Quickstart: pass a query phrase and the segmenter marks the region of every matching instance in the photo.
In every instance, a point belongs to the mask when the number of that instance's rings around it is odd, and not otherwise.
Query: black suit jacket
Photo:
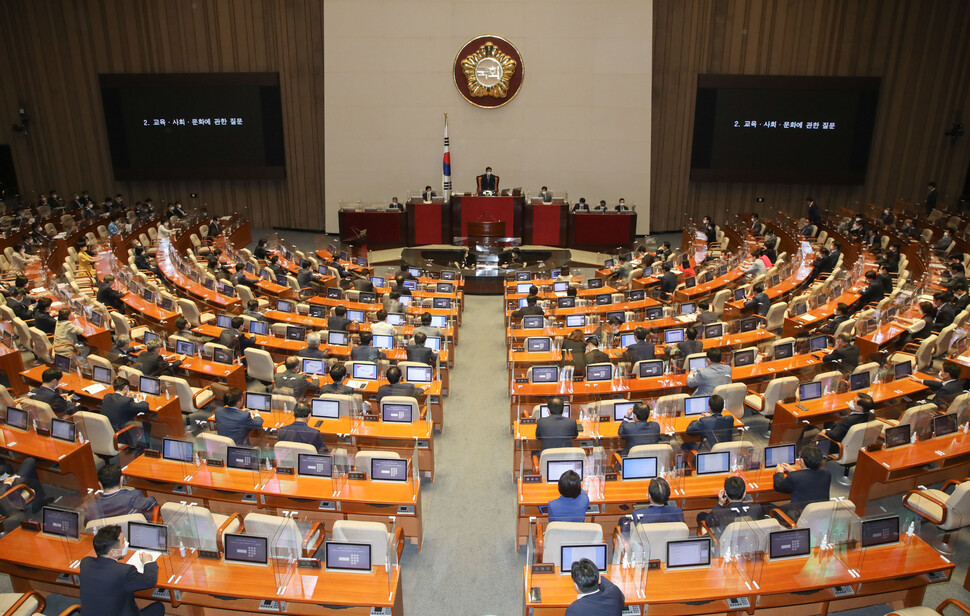
[[[36,327],[45,333],[50,334],[54,333],[56,326],[56,319],[46,312],[41,310],[35,310],[33,313],[34,327]]]
[[[660,285],[662,293],[672,293],[676,290],[677,282],[677,276],[672,271],[668,271],[662,276]]]
[[[123,310],[123,304],[121,300],[124,295],[124,293],[114,289],[108,284],[101,284],[97,293],[97,300],[104,305],[115,309],[121,311]]]
[[[493,174],[483,174],[480,176],[481,180],[480,183],[481,191],[496,191],[498,186],[498,177]]]
[[[877,302],[883,299],[885,296],[886,291],[881,281],[877,279],[870,283],[862,293],[860,299],[860,305],[864,306],[872,302]]]
[[[344,317],[334,316],[328,316],[328,331],[347,331],[352,321]]]
[[[437,363],[437,358],[433,350],[422,345],[410,344],[405,346],[407,361],[419,362],[433,366]]]
[[[776,491],[791,494],[791,503],[803,505],[808,503],[825,501],[829,500],[831,476],[828,472],[822,469],[801,469],[787,474],[783,473],[774,473],[773,478],[773,486]]]
[[[43,386],[40,386],[30,391],[31,397],[39,401],[47,403],[50,406],[54,413],[60,416],[73,413],[75,409],[68,404],[68,402],[55,391]]]
[[[624,359],[632,364],[638,361],[651,360],[655,358],[655,348],[654,343],[645,341],[638,341],[627,347],[624,353]]]
[[[145,376],[155,376],[167,370],[180,362],[173,364],[164,359],[159,353],[151,353],[144,350],[137,358],[137,367]]]
[[[958,297],[954,296],[953,304],[958,312],[961,312],[967,308],[970,304],[970,293],[965,293],[962,297]]]
[[[536,427],[536,437],[540,440],[543,450],[552,448],[573,446],[573,439],[577,438],[579,434],[576,420],[562,415],[552,415],[538,419]]]
[[[279,429],[278,434],[278,441],[288,441],[309,444],[317,448],[318,453],[326,453],[328,449],[319,430],[313,428],[306,423],[301,421],[294,421],[294,422]]]
[[[572,211],[575,212],[583,211],[587,212],[590,211],[589,205],[585,203],[576,203],[573,207]]]
[[[940,381],[927,379],[922,381],[923,384],[930,388],[933,392],[929,399],[932,401],[940,400],[950,402],[955,397],[964,391],[963,381],[959,379],[952,380],[945,383]]]
[[[858,366],[859,362],[860,351],[858,347],[853,344],[849,344],[841,348],[834,349],[823,357],[823,361],[832,362],[839,360],[843,366],[849,369],[854,369]]]
[[[632,447],[640,445],[650,445],[659,443],[660,439],[660,427],[658,423],[653,421],[637,421],[622,422],[618,429],[618,435],[625,439],[625,446],[621,452],[621,456],[626,456]]]
[[[376,395],[376,400],[379,404],[382,399],[387,396],[404,396],[417,398],[421,393],[417,387],[410,383],[399,383],[394,384],[386,383],[378,388]]]
[[[145,565],[143,574],[138,573],[134,566],[122,563],[110,558],[89,556],[82,560],[80,566],[80,595],[82,611],[87,614],[99,614],[117,616],[139,616],[140,610],[134,599],[134,592],[152,588],[157,584],[158,567],[157,563],[152,562]]]
[[[932,326],[932,331],[937,332],[941,331],[945,327],[953,323],[956,315],[956,309],[951,303],[944,303],[939,308]]]
[[[148,402],[136,402],[133,398],[117,393],[107,393],[102,400],[101,413],[107,417],[113,428],[116,432],[124,427],[130,422],[140,413],[148,412],[150,408]]]
[[[867,418],[867,413],[861,413],[853,412],[846,416],[830,429],[827,435],[830,439],[836,442],[842,442],[849,431],[854,426],[866,422]]]
[[[723,413],[718,415],[712,415],[699,418],[691,422],[686,429],[686,433],[690,435],[701,436],[702,448],[709,449],[715,444],[723,442],[729,442],[733,440],[734,432],[734,417],[729,413]]]
[[[625,598],[621,590],[608,579],[601,576],[598,591],[578,598],[566,609],[565,616],[620,616],[625,605]]]

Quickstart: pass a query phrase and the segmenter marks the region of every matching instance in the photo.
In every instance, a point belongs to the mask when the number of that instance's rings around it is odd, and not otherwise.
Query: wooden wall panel
[[[324,227],[323,0],[40,0],[6,0],[0,4],[0,142],[11,144],[23,195],[33,200],[38,192],[56,188],[63,193],[87,187],[95,199],[121,192],[131,201],[149,196],[155,201],[180,199],[187,206],[206,204],[213,213],[242,212],[257,225],[320,229]],[[287,178],[281,181],[116,182],[112,176],[97,79],[99,73],[128,72],[217,72],[274,71],[281,75]],[[16,118],[18,102],[24,104],[33,123],[27,138],[9,130]],[[200,193],[197,204],[188,199],[191,192]]]
[[[678,230],[688,219],[710,214],[718,221],[743,211],[802,213],[806,195],[828,208],[868,203],[891,204],[898,199],[921,200],[928,180],[936,180],[946,200],[955,202],[963,185],[970,157],[970,136],[953,142],[944,135],[959,114],[965,124],[970,117],[970,3],[965,0],[798,0],[654,0],[654,85],[651,198],[653,231]],[[697,74],[710,73],[882,77],[882,89],[866,184],[859,186],[785,185],[781,184],[689,182],[689,168]],[[766,203],[756,204],[755,197],[765,197]]]

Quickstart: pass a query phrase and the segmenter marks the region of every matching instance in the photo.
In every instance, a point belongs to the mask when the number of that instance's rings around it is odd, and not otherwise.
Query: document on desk
[[[90,395],[96,395],[106,390],[107,388],[106,386],[100,383],[95,383],[83,388],[82,391]]]
[[[352,379],[347,381],[348,386],[354,389],[365,389],[367,385],[367,381],[366,381]]]
[[[148,555],[150,558],[149,562],[153,562],[157,559],[159,555],[141,550],[136,550],[127,561],[127,564],[134,566],[139,573],[144,573],[144,564],[142,560],[142,555]]]

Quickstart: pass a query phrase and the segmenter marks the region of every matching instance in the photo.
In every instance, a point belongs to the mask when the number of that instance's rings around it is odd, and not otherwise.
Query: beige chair
[[[970,615],[970,607],[955,599],[949,598],[940,603],[935,610],[929,607],[921,606],[899,609],[891,612],[886,616],[942,616],[946,607],[954,606],[965,614]]]
[[[855,504],[847,499],[809,503],[803,508],[797,522],[793,527],[811,530],[812,547],[817,547],[824,537],[828,543],[836,543],[858,538],[861,527],[861,521],[855,510]]]
[[[828,440],[835,449],[834,453],[830,451],[828,458],[844,467],[844,473],[838,481],[844,485],[849,485],[849,475],[851,468],[855,465],[860,450],[875,442],[882,435],[882,421],[876,420],[852,426],[841,442],[837,443],[829,439],[824,432],[819,435],[821,439]]]
[[[144,523],[148,521],[143,513],[131,513],[122,515],[112,516],[86,521],[85,526],[85,531],[90,531],[92,534],[104,526],[117,525],[122,526],[122,532],[128,537],[130,537],[128,526],[129,522],[137,522]]]
[[[729,289],[723,289],[714,294],[714,296],[711,305],[711,311],[715,313],[720,319],[723,313],[725,303],[731,300],[732,294]]]
[[[626,538],[617,528],[614,533],[614,564],[620,564],[620,556],[624,550],[629,550],[634,562],[646,562],[652,560],[666,561],[666,546],[669,541],[675,541],[687,539],[690,531],[687,525],[682,522],[635,524]]]
[[[777,403],[786,399],[795,397],[798,390],[799,382],[797,377],[791,376],[770,380],[763,394],[748,389],[743,404],[752,411],[770,419],[773,415]]]
[[[113,381],[115,377],[115,368],[107,359],[99,355],[92,354],[87,355],[87,361],[89,365],[104,368],[110,371],[111,380]]]
[[[843,334],[850,334],[853,330],[856,324],[857,320],[855,319],[848,319],[838,325],[833,335],[836,339]]]
[[[274,558],[289,559],[294,556],[310,557],[314,556],[326,538],[322,521],[314,522],[307,528],[302,528],[294,518],[251,512],[244,517],[243,524],[245,535],[266,537],[269,547],[269,557]]]
[[[109,311],[109,315],[111,319],[112,328],[115,336],[123,335],[128,337],[133,341],[138,341],[142,340],[146,331],[150,331],[148,327],[142,326],[136,326],[133,321],[129,320],[126,316],[116,311]]]
[[[201,432],[196,438],[196,449],[205,452],[206,458],[213,459],[226,460],[227,448],[236,446],[235,441],[231,438],[208,432]]]
[[[46,606],[46,599],[36,591],[32,590],[24,593],[14,592],[0,594],[0,612],[5,616],[29,616],[42,613]],[[73,610],[70,612],[62,612],[59,616],[65,616],[69,613],[74,613]]]
[[[842,372],[836,371],[830,371],[817,374],[812,380],[812,382],[818,382],[822,384],[822,392],[828,391],[835,392],[843,377]]]
[[[674,453],[673,448],[669,443],[661,443],[650,445],[639,445],[632,447],[626,457],[629,458],[641,458],[656,457],[658,460],[658,470],[662,468],[670,468],[670,463],[673,458]]]
[[[30,347],[37,359],[47,364],[52,364],[55,351],[50,341],[44,332],[34,327],[29,327],[29,331],[31,336],[31,342]],[[72,356],[77,352],[73,345],[58,345],[64,347],[58,350],[59,353]]]
[[[785,315],[788,307],[787,302],[776,302],[771,305],[765,318],[765,329],[774,332],[780,331],[783,327]]]
[[[948,480],[940,490],[932,489],[921,489],[913,490],[906,494],[903,499],[904,506],[938,527],[944,534],[941,540],[939,549],[945,553],[953,553],[953,544],[952,537],[955,531],[970,524],[970,480]],[[946,493],[952,487],[952,493]]]
[[[533,471],[541,476],[544,482],[547,476],[547,462],[552,461],[564,461],[573,460],[586,461],[586,455],[584,450],[579,447],[563,447],[559,448],[551,448],[543,450],[538,457],[533,455]]]
[[[360,394],[347,395],[333,394],[322,394],[317,398],[321,400],[330,400],[339,402],[339,413],[341,417],[346,416],[350,416],[356,411],[361,410],[363,406],[362,399]]]
[[[685,408],[685,404],[684,400],[689,397],[689,394],[672,394],[658,397],[655,408],[655,412],[659,414],[671,416],[679,415],[683,415]]]
[[[50,428],[52,419],[57,417],[48,403],[29,397],[21,398],[20,407],[28,412],[31,420],[36,421],[38,425],[46,428]]]
[[[270,303],[267,299],[255,297],[250,288],[244,285],[236,285],[235,289],[241,305],[245,308],[250,300],[256,299],[259,305],[259,310],[263,310],[269,307]]]
[[[112,458],[128,447],[118,442],[118,438],[122,434],[137,427],[134,423],[115,432],[107,417],[98,413],[78,411],[72,417],[78,427],[90,442],[93,453],[97,456]]]
[[[361,450],[356,453],[354,460],[354,467],[359,472],[364,472],[369,479],[371,473],[371,460],[375,458],[390,459],[401,459],[401,455],[397,452],[376,450]]]
[[[741,554],[762,553],[767,553],[770,533],[784,528],[775,518],[767,518],[755,521],[745,520],[736,520],[725,527],[720,536],[715,538],[720,556],[725,555],[729,549],[734,557]]]
[[[200,313],[198,307],[194,301],[183,298],[178,299],[178,306],[180,311],[192,327],[197,327],[203,324],[216,320],[216,315],[211,312]]]
[[[550,522],[543,531],[537,535],[537,562],[552,563],[559,567],[561,566],[561,549],[562,545],[581,544],[594,544],[603,542],[603,529],[601,525],[596,523]]]
[[[714,444],[711,449],[711,453],[724,452],[730,452],[730,463],[733,468],[736,464],[739,457],[746,457],[749,462],[760,462],[760,456],[761,448],[755,446],[753,442],[749,440],[740,440],[736,441],[724,442]]]
[[[870,362],[868,363],[860,364],[853,370],[851,374],[855,374],[868,373],[869,375],[870,383],[873,383],[880,368],[880,364],[875,362]]]
[[[169,387],[174,389],[179,399],[182,414],[190,414],[203,409],[215,398],[214,392],[210,386],[199,388],[190,386],[184,378],[165,376],[159,376],[164,387]]]
[[[247,362],[247,377],[255,379],[264,383],[273,383],[276,370],[276,366],[270,353],[264,350],[250,347],[245,350],[245,355]]]
[[[390,533],[384,523],[352,520],[336,520],[332,526],[332,541],[365,544],[369,544],[371,548],[371,566],[386,566],[388,559],[388,549],[396,550],[398,563],[404,546],[405,539],[402,527],[396,527],[394,535]]]
[[[318,454],[317,449],[312,445],[305,443],[289,441],[277,441],[274,447],[274,452],[277,464],[277,467],[282,467],[297,468],[298,454]]]
[[[117,369],[118,375],[128,380],[129,384],[133,389],[137,390],[139,386],[141,377],[145,375],[139,370],[129,366],[120,365]]]
[[[747,392],[747,386],[743,383],[731,383],[714,387],[713,394],[722,396],[724,400],[724,410],[728,412],[738,419],[742,419],[744,414],[744,404]]]
[[[10,407],[16,405],[16,401],[5,386],[0,385],[0,410],[5,411]]]
[[[237,533],[241,525],[241,518],[239,513],[234,513],[230,515],[214,514],[204,507],[197,506],[194,502],[189,506],[176,502],[168,502],[160,506],[160,511],[162,518],[172,534],[169,539],[171,545],[178,545],[180,541],[188,548],[215,550],[222,550],[222,538],[225,533]]]

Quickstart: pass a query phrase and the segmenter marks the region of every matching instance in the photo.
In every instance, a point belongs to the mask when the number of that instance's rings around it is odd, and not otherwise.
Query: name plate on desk
[[[161,453],[159,450],[149,449],[145,449],[142,454],[150,458],[161,458]]]
[[[321,565],[320,560],[316,558],[299,558],[297,561],[298,568],[309,569],[320,569]]]
[[[348,479],[353,480],[366,480],[366,472],[352,471],[347,474]]]
[[[380,420],[379,416],[375,415],[364,415],[363,417],[364,421],[371,422],[377,422]]]
[[[288,475],[294,475],[294,467],[288,467],[282,466],[284,467],[277,467],[276,470],[277,474]]]
[[[197,551],[199,558],[213,559],[217,560],[220,559],[220,552],[217,550],[203,550],[201,549]]]
[[[617,481],[618,479],[618,473],[612,472],[607,472],[609,473],[605,473],[605,481]]]
[[[223,460],[213,459],[207,459],[205,463],[209,466],[221,468],[225,466],[225,462]]]
[[[46,437],[50,437],[51,435],[50,429],[38,426],[36,429],[36,433],[40,436]]]
[[[541,475],[528,474],[523,476],[523,483],[542,483],[542,479]]]
[[[526,384],[530,381],[526,378],[516,378],[514,383],[521,384]]]
[[[531,574],[547,574],[554,573],[555,569],[555,565],[550,563],[538,563],[532,565],[531,570]]]
[[[20,528],[26,531],[38,532],[41,530],[41,526],[38,521],[26,520],[22,520],[20,523]]]
[[[533,417],[526,417],[528,418],[523,418],[520,420],[520,424],[525,425],[533,425],[537,423],[537,418]]]

